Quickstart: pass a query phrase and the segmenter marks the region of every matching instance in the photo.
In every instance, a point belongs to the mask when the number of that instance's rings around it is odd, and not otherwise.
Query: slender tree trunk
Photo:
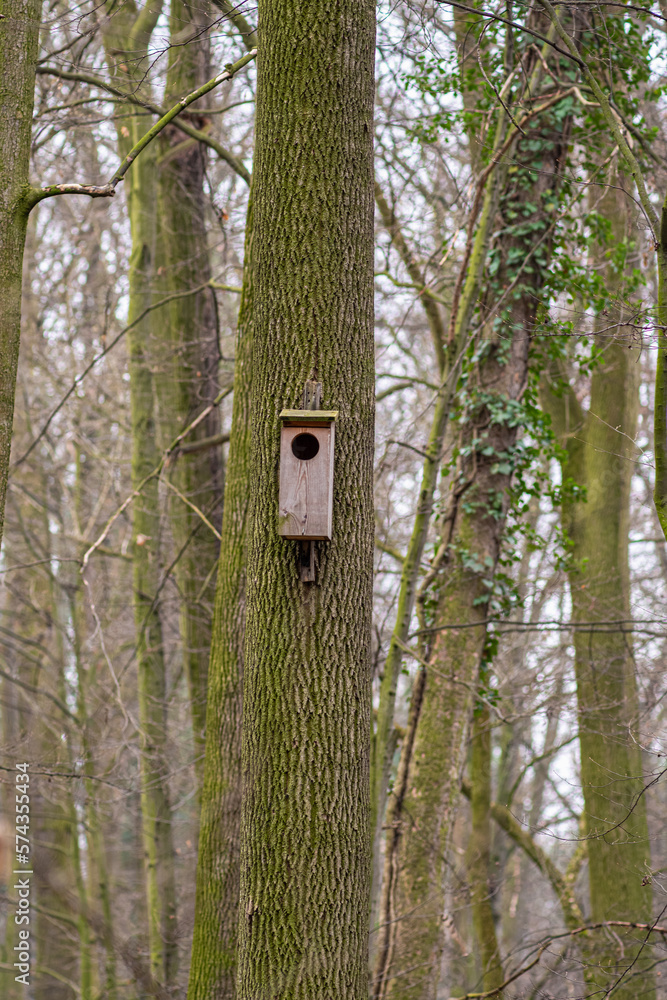
[[[399,769],[388,811],[388,831],[374,987],[375,997],[434,999],[439,979],[444,903],[444,860],[449,844],[466,753],[473,699],[486,636],[487,606],[499,553],[511,479],[521,402],[527,381],[529,345],[550,244],[550,215],[567,139],[567,123],[550,115],[528,131],[529,139],[518,144],[514,162],[526,166],[516,169],[502,196],[501,212],[513,211],[522,219],[525,203],[541,206],[539,226],[518,227],[500,236],[493,248],[499,263],[496,280],[488,278],[483,308],[491,307],[504,293],[508,295],[500,333],[489,323],[467,384],[459,430],[459,465],[445,522],[445,571],[436,584],[437,605],[432,642],[422,643],[423,660],[413,686],[408,732],[403,742]],[[464,623],[465,629],[449,629],[447,625]],[[507,290],[518,285],[514,298]]]
[[[220,528],[223,471],[221,447],[180,454],[171,473],[171,481],[181,495],[170,496],[170,522],[178,558],[174,571],[180,597],[180,628],[190,697],[198,781],[203,779],[207,676],[210,651],[212,610],[219,540],[182,497],[186,498]],[[204,192],[205,148],[195,140],[185,139],[176,125],[166,128],[159,138],[158,180],[160,260],[164,270],[163,289],[168,292],[188,290],[206,283],[211,277],[206,226],[206,203]],[[159,346],[157,386],[164,440],[170,441],[217,395],[219,353],[215,291],[211,288],[177,299],[159,312],[164,331]],[[170,49],[165,103],[169,106],[209,79],[209,41],[206,33],[207,15],[203,8],[193,7],[181,0],[174,0],[170,7],[171,34],[177,43]],[[215,407],[188,440],[192,442],[220,434],[220,410]],[[194,104],[188,113],[198,127],[202,127]]]
[[[439,476],[441,459],[463,351],[463,343],[483,272],[492,226],[497,208],[504,171],[500,165],[487,182],[471,257],[471,263],[461,298],[454,338],[447,339],[436,303],[432,302],[425,310],[439,359],[440,384],[433,411],[433,417],[426,449],[418,504],[411,536],[403,563],[398,595],[396,619],[382,675],[377,720],[372,747],[371,792],[371,813],[373,840],[372,927],[376,929],[381,883],[381,843],[387,795],[396,744],[394,732],[394,713],[400,671],[405,658],[405,650],[419,589],[418,585],[421,563],[428,535]],[[397,225],[376,184],[376,200],[384,221],[400,250],[400,244],[392,230]],[[498,148],[505,137],[506,120],[502,118],[497,127],[495,144]],[[420,283],[418,275],[413,274],[413,282]]]
[[[155,599],[160,577],[159,550],[160,529],[157,479],[151,479],[135,502],[133,513],[133,576],[137,653],[139,715],[142,733],[141,780],[141,801],[148,912],[151,974],[166,985],[174,980],[177,964],[177,938],[172,829],[168,784],[168,772],[166,684],[163,637],[158,604]],[[151,325],[143,322],[133,328],[130,344],[130,371],[132,442],[132,480],[135,488],[158,463],[151,362]],[[152,300],[151,281],[153,273],[156,197],[153,156],[148,155],[134,165],[131,214],[133,247],[130,269],[130,303],[128,321],[132,321]]]
[[[70,724],[75,720],[65,706],[65,658],[62,621],[59,612],[56,578],[48,563],[57,556],[46,503],[26,506],[25,494],[19,492],[9,503],[14,529],[5,541],[10,565],[44,560],[37,571],[19,570],[10,584],[12,593],[19,595],[15,619],[3,622],[3,631],[8,628],[29,641],[39,653],[34,657],[22,643],[18,645],[16,680],[28,682],[43,697],[33,698],[21,694],[23,745],[14,759],[28,762],[29,815],[24,820],[28,830],[16,828],[30,840],[29,852],[31,919],[31,936],[33,952],[31,990],[37,1000],[72,1000],[78,991],[89,1000],[90,943],[82,912],[86,906],[86,895],[82,880],[77,838],[77,821],[70,782],[50,778],[51,773],[69,773],[77,734]],[[23,469],[22,483],[30,496],[46,496],[47,476],[42,463],[35,470]],[[31,437],[30,416],[27,412],[15,421],[19,434],[22,422]],[[13,802],[9,817],[13,826],[16,806]]]
[[[491,856],[492,838],[491,815],[491,727],[488,707],[484,705],[476,709],[472,727],[470,765],[469,769],[471,794],[472,830],[466,858],[468,878],[472,904],[473,924],[481,970],[481,991],[496,990],[503,982],[503,967],[496,932],[495,919],[491,899]],[[499,1000],[502,1000],[502,993],[498,993]]]
[[[116,958],[111,941],[113,922],[106,849],[103,838],[98,797],[100,792],[93,780],[95,772],[95,720],[89,717],[90,689],[94,674],[92,663],[86,662],[85,643],[87,633],[82,581],[78,572],[68,588],[74,659],[77,681],[77,712],[81,736],[81,754],[85,783],[84,822],[87,842],[88,892],[94,904],[98,902],[106,932],[99,944],[104,950],[104,970],[103,987],[105,1000],[117,1000]],[[74,499],[75,518],[77,529],[91,511],[83,511],[82,485],[83,473],[80,448],[76,444],[76,487]],[[92,968],[92,979],[97,979],[97,970]],[[94,995],[99,992],[95,983]]]
[[[166,685],[163,638],[158,605],[155,600],[160,576],[159,553],[160,526],[157,481],[152,478],[135,502],[133,514],[133,574],[135,622],[137,630],[137,654],[139,715],[142,732],[141,798],[148,912],[151,974],[159,980],[169,984],[175,976],[177,960],[176,906],[174,876],[174,858],[168,784]],[[135,488],[157,464],[158,458],[150,360],[151,325],[142,322],[134,328],[130,346],[130,372],[132,439],[132,480]],[[150,155],[135,165],[131,213],[133,220],[133,251],[130,269],[130,306],[127,317],[130,323],[152,299],[150,287],[154,249],[155,191],[153,180],[154,164]]]
[[[369,824],[370,632],[373,534],[372,467],[373,437],[373,122],[374,5],[368,0],[343,0],[334,6],[318,0],[307,9],[286,0],[260,0],[254,211],[255,322],[252,405],[253,445],[243,724],[243,794],[238,991],[241,998],[307,997],[311,1000],[361,1000],[367,996],[367,948],[370,860]],[[277,481],[280,409],[299,405],[306,379],[321,381],[325,407],[338,410],[334,480],[334,517],[332,541],[317,543],[317,582],[299,582],[296,544],[278,536]]]
[[[237,329],[234,365],[234,391],[231,433],[225,476],[224,499],[206,701],[206,746],[200,822],[194,933],[187,1000],[231,1000],[236,994],[238,913],[240,865],[239,842],[241,807],[241,733],[247,563],[247,524],[251,462],[250,416],[253,337],[253,271],[252,267],[253,215],[251,190],[246,219],[243,282]],[[257,45],[257,36],[249,24],[227,0],[216,3],[233,20],[247,48]]]
[[[667,192],[661,214],[660,241],[657,250],[657,271],[658,287],[657,320],[658,355],[656,368],[654,410],[654,433],[655,477],[654,500],[659,521],[664,534],[667,540]]]
[[[575,898],[573,889],[583,858],[583,852],[575,852],[565,873],[558,869],[549,856],[536,842],[506,806],[492,801],[490,807],[490,815],[498,826],[539,870],[550,884],[560,904],[564,922],[569,931],[573,931],[582,926],[584,918]],[[462,792],[467,798],[472,799],[472,791],[470,783],[464,779],[462,783]]]
[[[73,887],[72,874],[73,837],[77,834],[72,828],[71,811],[58,800],[61,788],[57,785],[51,785],[43,775],[39,781],[31,783],[31,800],[33,863],[35,874],[31,884],[37,906],[34,933],[37,974],[33,978],[32,989],[35,1000],[74,1000],[77,975],[78,944],[78,922],[64,900]],[[68,766],[66,759],[61,759],[53,753],[54,741],[52,737],[41,740],[32,760],[45,772],[63,770]]]
[[[195,918],[188,1000],[229,1000],[236,995],[236,952],[239,888],[239,840],[241,805],[241,731],[247,561],[247,523],[251,461],[250,418],[253,334],[253,282],[252,259],[253,220],[252,195],[247,212],[243,283],[236,342],[232,425],[225,483],[221,549],[218,570],[207,702],[206,753],[199,840]]]
[[[445,332],[436,301],[421,297],[434,344],[441,384],[435,402],[423,470],[418,506],[401,574],[395,623],[381,681],[377,720],[372,747],[371,795],[373,842],[372,929],[374,943],[381,888],[381,843],[387,797],[395,748],[394,715],[397,687],[413,614],[420,589],[418,583],[421,562],[430,525],[441,457],[466,340],[479,294],[500,196],[506,179],[509,123],[506,114],[500,114],[496,121],[491,162],[478,176],[480,207],[478,224],[473,236],[469,234],[471,255],[463,261],[457,282],[460,291],[452,306],[453,315],[449,332]],[[376,183],[376,201],[384,223],[414,284],[420,287],[424,282],[402,236],[394,215]],[[529,79],[524,97],[528,98],[539,89],[543,65],[538,63]],[[461,73],[465,75],[465,49],[460,53]],[[511,55],[510,50],[504,54],[508,63]],[[473,129],[469,133],[473,145]],[[428,585],[422,581],[421,589]]]
[[[22,267],[28,215],[28,208],[25,202],[28,186],[32,115],[41,5],[37,0],[0,0],[0,77],[2,84],[2,109],[0,113],[0,543],[2,538],[13,421],[15,389],[19,351],[22,284]]]
[[[22,757],[32,764],[27,776],[33,821],[28,833],[35,837],[34,882],[36,902],[34,943],[41,973],[35,973],[34,988],[37,994],[71,997],[76,989],[83,1000],[91,1000],[95,991],[95,970],[93,938],[88,920],[89,896],[84,873],[85,860],[80,849],[75,783],[54,781],[46,776],[50,771],[70,773],[75,769],[79,745],[79,730],[74,717],[52,717],[43,704],[33,715],[25,737],[32,742],[32,752],[22,750]],[[34,681],[42,691],[51,693],[64,706],[67,701],[68,646],[65,640],[68,610],[61,573],[41,567],[12,581],[23,593],[30,592],[33,600],[25,627],[41,649]],[[43,557],[46,563],[59,558],[62,532],[53,532],[46,500],[38,506],[39,515],[36,520],[34,507],[24,511],[21,493],[10,506],[14,516],[12,537],[6,539],[11,561],[18,564],[27,561],[15,549],[21,537],[30,558]],[[40,351],[40,334],[26,279],[23,286],[23,350],[28,369]],[[21,481],[34,497],[49,497],[49,479],[44,462],[36,462],[33,472],[28,465],[22,469]],[[25,406],[15,414],[15,433],[33,439],[30,411]],[[35,225],[29,227],[26,248],[29,256],[34,246]],[[25,664],[18,677],[26,676]],[[16,627],[10,618],[9,628]]]
[[[3,655],[2,667],[4,674],[0,682],[0,745],[7,760],[13,763],[24,761],[26,752],[25,743],[26,727],[20,690],[13,682],[20,674],[16,654]],[[15,785],[5,781],[0,787],[2,814],[2,836],[9,843],[10,847],[14,847],[16,798]],[[14,960],[14,947],[19,943],[18,932],[19,928],[8,914],[5,920],[2,960],[13,967]],[[3,625],[19,619],[15,592],[3,587],[0,621]],[[24,988],[12,976],[6,973],[5,1000],[19,1000]],[[8,887],[13,886],[14,852],[5,851],[2,881]],[[11,894],[16,893],[12,887]]]
[[[72,741],[76,737],[65,719],[43,711],[34,712],[29,729],[34,756],[25,758],[31,761],[30,802],[30,830],[32,867],[34,871],[32,887],[38,907],[35,922],[36,966],[42,971],[34,977],[32,987],[36,1000],[73,1000],[78,978],[82,1000],[90,1000],[90,941],[85,920],[86,896],[81,876],[76,813],[69,784],[47,778],[49,772],[67,772],[71,771]],[[52,693],[64,704],[65,696],[63,644],[54,591],[54,581],[51,572],[42,572],[32,585],[32,599],[41,612],[42,621],[33,621],[33,628],[39,629],[39,641],[52,654],[42,665],[36,678],[39,688]],[[47,512],[44,506],[39,534],[42,549],[47,558],[54,555]],[[77,909],[73,909],[68,898],[72,893],[77,901]]]
[[[73,795],[73,787],[68,783],[61,796],[63,820],[62,839],[63,857],[56,856],[63,873],[61,908],[71,889],[76,892],[76,923],[78,934],[78,976],[81,1000],[93,1000],[96,976],[93,953],[93,937],[89,921],[89,894],[84,875],[79,836],[79,819]],[[63,641],[64,625],[60,611],[55,577],[49,573],[48,580],[49,613],[54,625],[56,662],[58,667],[57,690],[58,697],[65,704],[67,700],[65,675],[66,665],[65,645]],[[69,732],[65,743],[67,770],[73,773],[76,766],[76,749],[79,743],[78,733]],[[46,509],[44,507],[44,530],[51,543],[51,536]],[[42,497],[48,495],[46,476],[43,475]],[[57,742],[57,734],[51,734],[51,740]]]
[[[588,853],[591,919],[651,922],[652,888],[642,879],[651,864],[641,754],[637,738],[638,702],[632,645],[628,542],[630,490],[634,464],[638,401],[638,368],[632,328],[623,326],[623,269],[611,262],[605,268],[605,283],[609,297],[602,322],[606,331],[596,337],[601,359],[593,372],[589,412],[584,414],[573,393],[555,395],[546,390],[543,396],[568,455],[561,466],[564,481],[569,479],[586,488],[586,502],[567,503],[563,511],[564,525],[574,545],[569,579],[575,629],[574,637],[582,779]],[[609,989],[636,957],[644,935],[635,933],[622,942],[603,934],[586,951],[589,984]],[[650,970],[650,945],[643,945],[637,963],[613,993],[621,1000],[655,996],[655,983]],[[629,238],[628,210],[615,175],[616,189],[608,191],[599,210],[611,221],[614,241],[621,244]],[[617,628],[581,628],[581,622],[618,622]]]
[[[146,884],[150,969],[153,977],[169,986],[174,980],[177,969],[177,930],[172,823],[168,784],[166,685],[163,638],[158,604],[155,599],[160,579],[159,551],[160,529],[157,479],[148,481],[133,506],[133,600],[136,631],[139,714],[142,741],[141,768],[142,835]],[[128,321],[132,323],[154,300],[157,195],[156,176],[157,147],[152,143],[134,164],[126,187],[133,247],[130,260]],[[132,482],[135,489],[158,464],[152,365],[152,317],[150,313],[128,333],[130,360],[130,397],[132,440]],[[127,72],[130,65],[138,78],[161,7],[158,3],[147,6],[138,14],[130,7],[111,18],[105,34],[105,47],[112,76]],[[130,136],[117,133],[121,153],[142,135],[142,118],[133,116],[130,120]]]

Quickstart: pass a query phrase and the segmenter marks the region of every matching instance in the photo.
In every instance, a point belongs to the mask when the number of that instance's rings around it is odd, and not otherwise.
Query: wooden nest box
[[[312,410],[284,410],[280,413],[281,433],[279,502],[279,534],[287,539],[310,540],[332,539],[334,448],[336,411]]]

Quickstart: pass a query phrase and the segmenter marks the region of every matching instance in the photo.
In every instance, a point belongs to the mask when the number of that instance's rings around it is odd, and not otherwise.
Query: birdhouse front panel
[[[308,420],[307,412],[284,422],[281,432],[279,503],[279,532],[284,538],[307,540],[330,539],[332,530],[334,447],[334,422]]]

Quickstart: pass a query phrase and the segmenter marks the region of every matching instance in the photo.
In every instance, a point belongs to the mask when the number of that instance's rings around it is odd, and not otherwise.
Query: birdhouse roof
[[[283,409],[279,415],[280,420],[287,425],[310,425],[317,426],[332,423],[338,418],[338,411]]]

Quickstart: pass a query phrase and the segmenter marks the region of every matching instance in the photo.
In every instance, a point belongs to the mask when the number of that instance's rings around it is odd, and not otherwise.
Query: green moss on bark
[[[167,445],[217,396],[219,355],[215,293],[211,288],[176,299],[159,311],[159,334],[154,345],[156,378],[162,439]],[[158,184],[159,214],[158,240],[163,292],[178,292],[205,285],[211,277],[206,226],[206,200],[204,194],[205,147],[195,142],[183,143],[183,133],[171,125],[159,135]],[[173,568],[180,596],[180,628],[190,699],[198,783],[203,779],[207,681],[216,562],[219,554],[219,541],[194,510],[176,495],[171,495],[169,507],[170,524],[179,558]],[[166,103],[171,105],[210,78],[208,39],[204,11],[177,0],[170,5],[170,31],[176,42],[169,52]],[[176,489],[210,519],[216,528],[220,528],[223,472],[222,449],[214,447],[191,453],[181,453],[171,469],[170,478]],[[187,439],[190,443],[220,434],[220,413],[216,406]],[[187,113],[200,128],[195,102]],[[184,32],[192,37],[183,45]]]
[[[517,293],[510,298],[498,332],[490,323],[466,384],[463,419],[459,423],[459,463],[446,520],[448,557],[436,587],[435,638],[423,646],[423,660],[411,698],[417,705],[411,736],[403,742],[399,772],[388,808],[385,865],[373,990],[376,997],[409,1000],[416,995],[434,999],[440,976],[445,863],[466,755],[469,727],[485,638],[489,590],[498,560],[511,482],[511,463],[497,461],[499,456],[513,456],[518,427],[510,415],[522,398],[527,379],[529,347],[546,265],[536,266],[520,280],[517,271],[538,240],[548,256],[550,241],[543,236],[554,204],[551,196],[561,168],[569,122],[547,120],[534,125],[524,142],[518,142],[515,163],[531,166],[515,171],[502,196],[502,204],[520,214],[525,203],[543,205],[540,227],[502,231],[491,248],[496,257],[495,279],[487,276],[482,308],[490,306],[515,279]],[[465,301],[473,280],[470,274],[462,295],[462,315],[473,307]],[[465,624],[465,628],[447,629],[448,623]]]
[[[22,269],[28,214],[25,198],[29,190],[28,183],[33,104],[41,4],[35,0],[0,0],[0,79],[2,83],[2,104],[0,112],[0,543],[3,534],[5,501],[10,457],[16,379],[19,351],[21,314]]]
[[[217,578],[207,702],[206,751],[199,838],[195,918],[188,1000],[232,1000],[236,991],[236,951],[239,887],[239,841],[241,802],[241,728],[247,561],[247,524],[251,463],[250,417],[253,334],[253,284],[252,261],[253,222],[252,193],[246,223],[243,287],[236,342],[232,425],[225,484],[221,550]]]
[[[562,465],[563,476],[586,488],[586,503],[565,503],[563,521],[573,544],[573,568],[569,574],[573,623],[631,620],[628,550],[630,488],[634,462],[638,404],[638,368],[632,328],[623,326],[623,272],[610,263],[605,267],[605,283],[610,295],[602,322],[606,332],[598,337],[601,359],[592,376],[589,412],[583,413],[573,393],[557,396],[545,388],[543,398],[567,452]],[[637,738],[638,704],[631,629],[620,623],[617,630],[576,629],[574,635],[581,769],[588,854],[591,919],[651,922],[652,889],[643,879],[650,861],[641,751]],[[631,935],[621,947],[602,934],[585,946],[589,984],[609,988],[636,954]],[[656,995],[648,944],[632,972],[613,992],[621,1000]],[[610,221],[615,241],[626,240],[630,229],[627,208],[615,189],[606,193],[599,208]]]
[[[476,710],[472,728],[470,762],[469,767],[472,829],[466,859],[472,906],[473,924],[481,970],[481,991],[489,991],[498,988],[504,980],[502,960],[498,943],[491,894],[491,853],[492,841],[491,818],[491,777],[492,771],[490,714],[487,706],[483,705]],[[503,993],[498,993],[498,999],[502,1000]]]
[[[171,809],[169,802],[165,665],[159,606],[155,600],[160,578],[159,545],[160,532],[157,479],[149,480],[133,504],[133,607],[136,630],[139,718],[141,729],[141,796],[142,832],[147,909],[150,970],[155,979],[170,986],[177,972],[177,930]],[[126,190],[132,239],[129,273],[129,299],[128,320],[131,324],[154,301],[156,222],[157,215],[156,162],[157,148],[153,143],[134,164]],[[132,482],[135,487],[158,465],[153,376],[152,336],[155,313],[150,313],[128,332],[130,363],[130,409],[132,440]],[[122,76],[127,86],[127,66],[131,64],[139,80],[149,40],[160,13],[160,4],[149,4],[138,13],[130,6],[110,18],[103,38],[112,77]],[[123,155],[143,132],[143,118],[130,118],[129,137],[118,130],[118,148]]]
[[[315,1],[307,10],[286,0],[261,0],[260,5],[254,208],[255,327],[253,360],[252,423],[253,436],[243,731],[244,802],[242,815],[238,993],[241,998],[307,998],[313,1000],[365,1000],[370,863],[369,820],[370,634],[373,533],[372,469],[374,389],[373,364],[373,103],[374,5],[368,0]],[[277,534],[279,411],[300,406],[304,382],[313,376],[323,384],[323,406],[338,410],[334,480],[334,521],[332,541],[318,544],[317,584],[300,583],[294,544]]]

